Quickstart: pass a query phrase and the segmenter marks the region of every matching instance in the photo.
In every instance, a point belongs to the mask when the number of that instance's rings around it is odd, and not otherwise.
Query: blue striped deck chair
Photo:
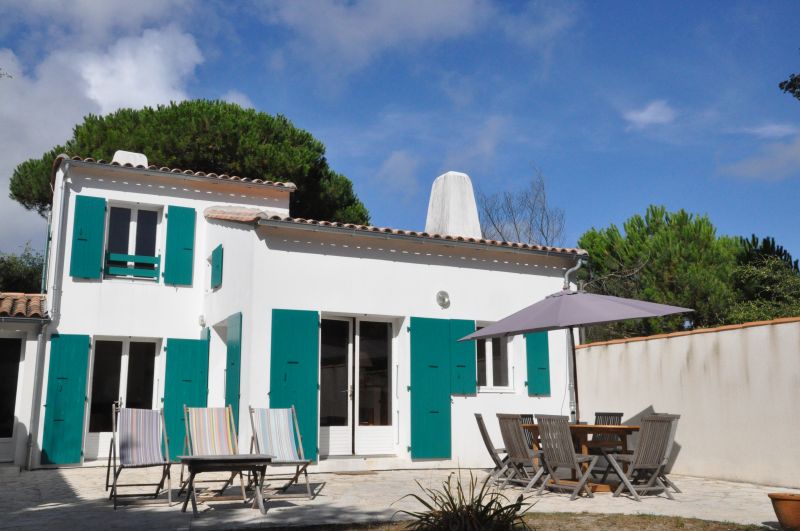
[[[264,495],[268,498],[289,497],[298,497],[307,496],[310,500],[313,496],[308,477],[307,468],[312,461],[304,458],[301,436],[294,406],[290,408],[249,408],[252,429],[251,452],[270,455],[274,456],[271,465],[280,466],[295,467],[295,473],[288,478],[286,483],[272,492]],[[304,474],[306,486],[306,495],[286,493],[290,486],[298,482],[300,474]]]
[[[162,410],[123,408],[117,402],[112,405],[112,432],[106,476],[106,490],[110,490],[109,498],[113,500],[115,510],[119,497],[143,496],[140,494],[118,494],[119,487],[136,487],[157,485],[153,497],[157,498],[161,492],[166,479],[168,504],[172,505],[171,493],[170,462],[165,456],[169,455],[168,442]],[[162,475],[159,483],[145,484],[119,484],[118,479],[122,470],[126,468],[143,468],[145,467],[162,467]],[[162,453],[162,439],[164,447],[166,453]],[[113,478],[110,477],[113,468]]]
[[[224,407],[201,408],[184,406],[184,417],[186,428],[186,435],[184,449],[185,454],[190,456],[205,455],[238,455],[237,435],[231,405]],[[218,492],[218,496],[223,494],[224,490],[232,483],[236,476],[240,475],[242,496],[246,500],[244,481],[240,472],[233,472]],[[180,496],[187,485],[183,478],[183,466],[181,472],[181,485]]]

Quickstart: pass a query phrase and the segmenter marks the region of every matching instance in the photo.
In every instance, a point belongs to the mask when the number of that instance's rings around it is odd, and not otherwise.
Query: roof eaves
[[[282,182],[242,177],[234,175],[211,173],[150,165],[146,167],[142,165],[135,166],[129,163],[125,164],[75,156],[71,157],[66,154],[59,154],[54,161],[51,174],[51,189],[54,185],[56,173],[62,162],[66,161],[83,165],[112,167],[116,169],[133,170],[153,175],[171,174],[190,179],[205,181],[218,181],[270,188],[293,193],[297,188],[293,182]]]

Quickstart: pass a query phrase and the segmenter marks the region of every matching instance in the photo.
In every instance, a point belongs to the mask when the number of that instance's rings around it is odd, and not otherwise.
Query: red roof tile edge
[[[708,328],[703,328],[694,330],[644,336],[603,341],[579,345],[574,348],[579,349],[594,347],[645,341],[709,333],[735,330],[753,327],[793,323],[800,322],[800,316],[795,317],[789,317],[763,321],[755,321],[737,324]]]
[[[453,241],[485,245],[502,248],[507,248],[581,256],[589,254],[584,249],[555,247],[513,242],[508,242],[459,236],[434,234],[418,231],[369,226],[355,224],[269,215],[257,209],[234,207],[210,207],[205,210],[205,218],[237,222],[254,223],[261,220],[270,221],[275,221],[288,224],[307,225],[331,228],[349,229],[361,232],[381,233],[394,235],[418,237],[422,239],[434,240]]]
[[[176,168],[160,167],[156,165],[150,165],[146,167],[143,165],[121,164],[117,162],[110,162],[103,160],[96,160],[90,157],[84,158],[77,156],[71,156],[64,154],[60,154],[54,161],[51,176],[51,187],[54,183],[55,175],[58,168],[63,160],[69,160],[93,164],[135,169],[152,171],[170,174],[175,174],[234,182],[239,182],[249,184],[282,189],[291,192],[296,190],[296,185],[291,182],[281,182],[250,178],[233,175],[224,174],[208,173],[200,171],[187,170],[183,170]]]
[[[46,318],[45,294],[29,294],[14,292],[0,292],[0,317],[33,318]]]

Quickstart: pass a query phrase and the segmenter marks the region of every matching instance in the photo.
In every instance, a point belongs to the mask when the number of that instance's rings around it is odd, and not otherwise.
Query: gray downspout
[[[579,422],[577,381],[577,373],[575,347],[573,327],[568,327],[567,332],[568,358],[568,386],[569,400],[570,420],[573,422]],[[571,274],[579,270],[582,266],[584,262],[584,258],[579,258],[575,265],[565,272],[563,290],[569,290],[570,286],[569,278]]]

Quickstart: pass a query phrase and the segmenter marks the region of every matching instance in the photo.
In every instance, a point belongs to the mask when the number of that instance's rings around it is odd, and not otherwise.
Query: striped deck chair
[[[305,476],[306,490],[306,495],[309,499],[313,498],[312,492],[308,478],[307,468],[312,461],[304,458],[301,437],[294,405],[290,408],[249,408],[253,436],[251,442],[251,452],[260,453],[274,456],[271,466],[295,466],[295,471],[286,483],[266,497],[296,497],[304,495],[287,494],[288,487],[298,482],[301,473]]]
[[[119,497],[142,496],[142,494],[118,494],[119,487],[157,486],[153,496],[156,499],[161,492],[166,479],[167,487],[168,504],[172,506],[170,468],[171,464],[165,455],[169,455],[168,443],[163,416],[163,410],[153,410],[126,408],[121,408],[117,402],[112,407],[112,436],[107,467],[106,490],[110,490],[109,498],[113,500],[115,510]],[[162,467],[162,475],[159,483],[145,484],[119,484],[118,479],[122,470],[126,468],[143,468],[145,467]],[[162,439],[166,453],[162,453]],[[113,478],[110,476],[113,468]]]
[[[224,407],[204,408],[184,406],[186,433],[184,452],[188,455],[238,455],[237,435],[231,405]],[[225,489],[232,483],[236,476],[240,476],[242,496],[247,502],[243,477],[240,472],[234,472],[219,490],[217,495],[222,495]],[[183,466],[181,472],[181,489],[178,495],[182,494],[188,480],[183,480]]]

